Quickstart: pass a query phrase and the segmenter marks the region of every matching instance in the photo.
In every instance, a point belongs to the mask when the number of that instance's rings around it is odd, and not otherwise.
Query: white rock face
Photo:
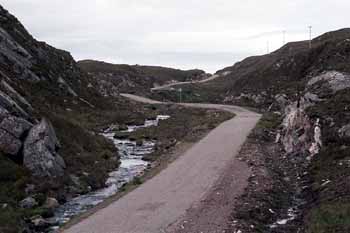
[[[314,135],[313,139],[314,139],[309,149],[310,155],[313,156],[319,153],[322,146],[322,142],[321,137],[322,136],[321,129],[320,121],[318,118],[314,128]]]
[[[299,151],[306,147],[308,143],[308,137],[311,127],[310,120],[303,108],[297,108],[296,103],[287,107],[286,117],[284,118],[283,125],[283,134],[282,143],[287,153],[291,153]]]
[[[335,92],[348,88],[350,88],[350,75],[336,71],[328,71],[326,72],[321,74],[321,75],[314,77],[308,82],[307,86],[312,86],[319,83],[324,82],[329,88]]]
[[[299,104],[296,102],[292,103],[285,108],[285,117],[283,121],[283,129],[281,133],[282,137],[281,141],[287,153],[305,153],[310,155],[311,157],[319,153],[322,146],[322,137],[320,120],[318,119],[313,127],[311,121],[305,111],[308,107],[313,105],[316,102],[322,101],[315,95],[309,92],[308,92],[300,99]]]

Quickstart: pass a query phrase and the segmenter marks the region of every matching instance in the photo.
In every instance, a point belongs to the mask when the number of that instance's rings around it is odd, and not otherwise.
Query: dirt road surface
[[[250,175],[250,170],[246,164],[235,159],[244,141],[259,119],[260,115],[240,107],[235,106],[208,104],[182,104],[191,107],[219,109],[236,113],[235,117],[223,123],[213,130],[209,134],[153,178],[147,181],[139,187],[120,199],[63,232],[68,233],[150,233],[167,232],[186,215],[187,211],[196,207],[209,195],[226,170],[234,168],[236,173],[232,177],[234,185],[230,190],[230,197],[238,197],[243,191],[247,184],[247,180]],[[122,96],[141,102],[155,104],[160,104],[160,102],[128,94]]]

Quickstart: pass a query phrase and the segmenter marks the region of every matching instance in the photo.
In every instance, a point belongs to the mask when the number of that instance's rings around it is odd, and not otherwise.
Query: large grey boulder
[[[23,152],[24,156],[24,166],[30,170],[34,176],[39,177],[44,177],[53,178],[60,177],[64,175],[65,163],[61,156],[57,152],[60,145],[56,135],[53,127],[49,121],[43,118],[40,123],[36,125],[30,130],[28,135],[24,143],[24,148]]]
[[[34,125],[25,120],[24,119],[12,116],[10,116],[6,118],[0,123],[0,128],[12,134],[14,137],[19,138]]]
[[[333,91],[334,93],[341,90],[348,88],[350,88],[350,75],[345,73],[343,73],[336,71],[327,71],[317,76],[312,78],[308,81],[307,86],[312,86],[316,84],[320,84],[323,86],[327,87]]]
[[[44,205],[45,208],[50,209],[54,209],[58,207],[59,207],[59,201],[58,203],[57,199],[48,197],[45,202]]]
[[[0,150],[5,154],[11,155],[15,155],[18,153],[22,146],[22,141],[17,138],[13,136],[13,135],[2,129],[0,129]]]
[[[21,118],[16,117],[9,115],[6,111],[2,109],[0,112],[0,117],[2,120],[0,123],[0,151],[6,154],[11,155],[17,155],[20,150],[22,146],[22,143],[21,138],[32,126],[32,124],[25,120]]]

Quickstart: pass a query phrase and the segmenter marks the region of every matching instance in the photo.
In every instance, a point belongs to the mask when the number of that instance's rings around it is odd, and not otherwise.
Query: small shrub
[[[140,177],[135,177],[133,180],[133,184],[136,185],[141,185],[143,183]]]

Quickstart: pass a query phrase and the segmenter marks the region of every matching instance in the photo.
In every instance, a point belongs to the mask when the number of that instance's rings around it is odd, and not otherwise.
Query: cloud
[[[297,40],[303,40],[308,38],[308,25],[314,25],[314,37],[327,31],[346,27],[347,17],[347,11],[350,7],[350,2],[343,0],[320,0],[316,2],[309,0],[270,0],[266,1],[256,0],[219,0],[213,1],[205,0],[80,0],[0,0],[1,4],[15,14],[35,37],[62,49],[69,50],[76,59],[94,58],[116,62],[163,65],[184,68],[198,67],[213,72],[237,61],[247,56],[265,53],[268,40],[272,51],[282,45],[282,31],[286,30],[286,41]]]

